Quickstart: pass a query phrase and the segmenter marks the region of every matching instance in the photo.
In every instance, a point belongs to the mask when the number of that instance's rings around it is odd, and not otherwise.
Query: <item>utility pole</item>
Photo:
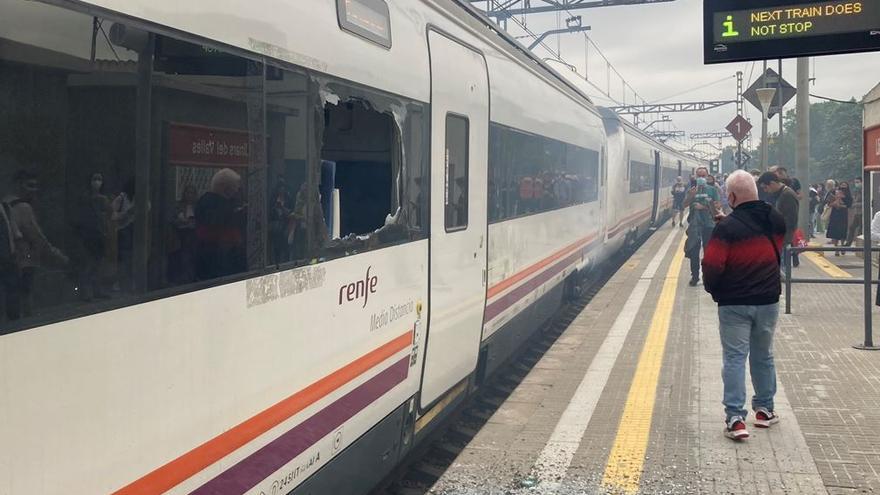
[[[783,89],[782,85],[783,81],[782,72],[783,71],[782,60],[779,58],[778,67],[778,73],[779,75],[777,89],[777,93],[779,109],[778,111],[779,121],[779,131],[778,140],[779,144],[777,147],[778,152],[777,165],[781,166],[785,166],[782,162],[781,152],[783,133],[783,120],[784,116],[783,107]]]
[[[736,102],[738,116],[742,116],[743,112],[743,72],[739,70],[736,74],[737,78],[737,95]],[[737,140],[737,153],[735,157],[735,164],[737,169],[742,169],[742,141]]]
[[[762,110],[762,123],[761,144],[762,148],[761,159],[761,166],[764,172],[769,168],[767,163],[769,154],[768,142],[768,121],[767,110]],[[763,70],[762,74],[767,74],[767,61],[763,60]]]
[[[796,166],[796,174],[802,185],[798,219],[798,223],[803,232],[810,234],[809,190],[811,182],[809,171],[810,130],[809,73],[809,58],[802,57],[797,59],[797,107],[796,111],[797,125]],[[866,264],[871,264],[866,258]]]

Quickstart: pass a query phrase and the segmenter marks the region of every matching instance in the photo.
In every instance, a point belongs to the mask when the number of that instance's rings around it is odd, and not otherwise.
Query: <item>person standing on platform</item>
[[[700,251],[706,247],[714,227],[714,219],[719,209],[719,200],[718,189],[714,186],[709,185],[708,180],[709,173],[707,167],[699,167],[696,171],[695,185],[688,192],[683,206],[689,209],[687,236],[687,240],[685,244],[685,256],[690,259],[691,277],[690,286],[696,286],[699,281],[700,265]]]
[[[833,198],[829,204],[831,208],[826,234],[827,238],[832,241],[832,244],[836,247],[845,243],[848,230],[849,209],[852,207],[853,199],[847,182],[841,182],[834,193]],[[842,251],[835,251],[835,256],[840,256],[844,254]]]
[[[243,272],[247,268],[243,251],[244,233],[241,228],[237,213],[236,200],[241,190],[241,176],[233,170],[226,168],[215,173],[211,181],[211,190],[204,193],[195,205],[194,214],[196,244],[195,273],[198,280],[208,280]]]
[[[880,242],[880,211],[878,211],[872,218],[870,234],[872,244],[872,248],[874,243]],[[875,305],[880,306],[880,289],[879,287],[876,296]]]
[[[810,185],[809,194],[810,228],[809,237],[811,238],[815,237],[817,230],[819,198],[820,198],[819,186],[816,184]]]
[[[719,327],[722,350],[723,403],[726,416],[725,437],[741,441],[749,436],[745,421],[748,414],[746,409],[745,363],[749,360],[752,382],[755,392],[751,404],[755,414],[754,426],[766,429],[780,420],[774,411],[774,399],[777,388],[773,349],[773,340],[778,317],[781,288],[780,264],[782,243],[786,232],[785,220],[775,208],[759,199],[755,180],[745,171],[734,171],[727,181],[728,199],[733,211],[729,216],[721,217],[707,246],[703,262],[705,290],[711,294],[718,307]]]
[[[862,234],[863,212],[862,180],[859,177],[853,180],[852,192],[852,206],[848,211],[849,219],[848,233],[846,239],[845,246],[851,247],[856,237]]]
[[[795,191],[790,187],[782,182],[784,180],[772,172],[766,172],[757,180],[757,185],[766,193],[771,197],[775,199],[774,205],[784,218],[786,229],[783,244],[787,247],[791,247],[797,226],[798,222],[799,202]],[[796,253],[792,253],[792,262],[795,267],[799,266],[799,258]]]
[[[797,178],[790,177],[786,168],[779,166],[775,166],[770,169],[771,173],[772,171],[778,177],[783,184],[791,188],[795,193],[797,197],[800,197],[802,186],[800,182]]]
[[[672,226],[674,227],[676,223],[676,216],[678,219],[679,228],[683,226],[683,214],[684,208],[683,204],[687,193],[687,188],[681,176],[676,178],[676,183],[673,185],[671,193],[673,197],[673,207]]]

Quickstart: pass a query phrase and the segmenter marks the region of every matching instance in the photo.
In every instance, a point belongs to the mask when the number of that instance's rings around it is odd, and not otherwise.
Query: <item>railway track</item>
[[[559,308],[544,327],[522,346],[518,354],[493,375],[477,393],[466,401],[428,441],[414,450],[406,461],[387,479],[372,491],[370,495],[425,495],[492,416],[605,284],[616,272],[650,236],[644,236],[639,241],[610,260],[601,268],[588,276],[582,285],[580,295]]]

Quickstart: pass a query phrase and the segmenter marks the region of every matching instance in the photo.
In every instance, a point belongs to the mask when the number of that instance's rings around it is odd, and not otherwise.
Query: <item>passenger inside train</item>
[[[424,238],[427,196],[419,185],[427,166],[427,113],[423,104],[368,90],[291,65],[265,63],[261,58],[69,11],[37,3],[22,6],[21,30],[11,32],[0,55],[0,182],[11,243],[3,273],[1,332],[205,287]],[[38,28],[48,17],[64,28],[50,34]]]

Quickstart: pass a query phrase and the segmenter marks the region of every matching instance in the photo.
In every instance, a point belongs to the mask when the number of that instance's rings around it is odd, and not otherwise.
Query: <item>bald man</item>
[[[246,268],[244,248],[244,236],[237,201],[241,186],[241,176],[233,170],[226,168],[215,173],[211,181],[211,190],[205,193],[196,203],[194,212],[196,228],[196,275],[199,280],[208,280],[243,272]]]
[[[767,428],[779,421],[774,411],[774,398],[776,391],[776,375],[772,349],[781,290],[780,263],[781,251],[786,230],[784,218],[774,207],[759,199],[755,179],[746,171],[734,171],[727,180],[727,194],[732,213],[721,219],[715,228],[705,252],[702,264],[705,288],[712,296],[718,307],[723,364],[724,403],[726,418],[725,436],[734,440],[742,440],[749,437],[745,422],[748,412],[744,409],[746,397],[745,376],[745,364],[748,357],[755,394],[752,400],[756,427]]]

